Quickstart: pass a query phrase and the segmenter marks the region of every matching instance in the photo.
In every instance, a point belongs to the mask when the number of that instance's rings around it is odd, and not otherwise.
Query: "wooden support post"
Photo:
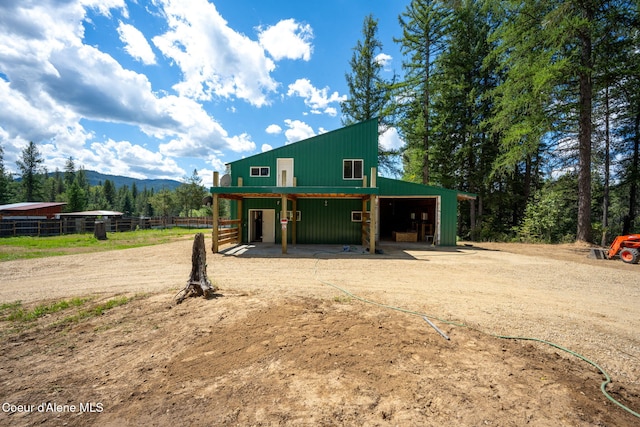
[[[237,199],[237,216],[239,221],[238,226],[238,233],[237,244],[240,244],[242,241],[243,225],[242,221],[243,217],[243,199],[239,199],[238,201]]]
[[[283,194],[281,198],[281,213],[280,217],[281,221],[286,218],[287,212],[287,197]],[[287,228],[281,229],[282,254],[287,254]],[[283,178],[286,178],[286,174],[283,170]]]
[[[296,245],[297,219],[297,200],[295,197],[292,201],[292,216],[291,220],[292,224],[291,225],[292,245]]]
[[[377,213],[376,206],[377,196],[373,193],[370,198],[370,252],[371,254],[375,254],[376,227],[376,221]],[[376,167],[371,167],[370,188],[375,188],[377,185],[377,171]]]
[[[376,227],[376,195],[370,195],[370,209],[369,213],[370,219],[369,254],[375,254]]]
[[[215,192],[212,196],[212,252],[217,253],[219,249],[219,232],[218,228],[219,216],[219,195]],[[213,172],[213,186],[218,188],[219,184],[219,172]]]
[[[361,237],[363,249],[367,244],[368,243],[365,238],[366,234],[365,232],[366,230],[366,221],[367,203],[367,199],[363,197],[362,202],[362,220],[361,229],[362,239]]]
[[[243,235],[242,236],[243,230],[243,225],[242,221],[243,217],[243,198],[237,200],[236,204],[237,208],[237,219],[239,220],[238,227],[238,237],[237,242],[238,244],[242,243]],[[243,184],[243,178],[238,176],[237,181],[237,186],[242,188]]]

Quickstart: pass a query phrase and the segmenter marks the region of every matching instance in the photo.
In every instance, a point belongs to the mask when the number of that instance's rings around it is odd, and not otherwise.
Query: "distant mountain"
[[[128,177],[104,174],[94,171],[85,171],[87,180],[90,185],[99,185],[104,184],[104,181],[108,179],[113,182],[116,188],[123,186],[131,187],[133,183],[135,183],[139,191],[144,190],[145,186],[148,190],[152,189],[156,192],[162,190],[162,189],[173,190],[182,184],[181,181],[165,179],[139,179]]]
[[[153,189],[155,193],[163,189],[173,190],[182,184],[181,181],[165,179],[139,179],[128,177],[104,174],[90,170],[85,170],[86,179],[91,186],[103,185],[107,179],[114,183],[116,189],[126,185],[126,186],[131,187],[134,182],[139,192],[145,189],[149,190]],[[50,172],[49,176],[55,174]]]

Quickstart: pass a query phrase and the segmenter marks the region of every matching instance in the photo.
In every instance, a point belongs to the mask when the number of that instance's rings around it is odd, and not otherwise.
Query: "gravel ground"
[[[529,337],[550,341],[579,353],[597,363],[611,375],[618,390],[625,390],[626,402],[640,411],[640,266],[587,258],[588,248],[576,245],[471,244],[450,248],[382,243],[383,255],[370,255],[353,246],[346,252],[342,246],[290,246],[288,255],[281,255],[279,246],[230,247],[220,254],[208,254],[208,271],[221,293],[230,297],[214,302],[228,315],[215,317],[222,326],[232,318],[246,318],[253,310],[261,310],[266,319],[280,319],[273,332],[277,336],[294,321],[286,316],[317,316],[318,301],[333,301],[340,307],[322,306],[319,313],[335,310],[348,331],[358,316],[386,316],[390,306],[428,315],[447,333],[456,335],[465,348],[474,346],[479,338],[445,322],[462,323],[488,334]],[[86,254],[0,263],[0,302],[20,300],[29,305],[39,301],[89,294],[107,297],[121,293],[156,295],[141,309],[146,318],[158,318],[189,276],[191,239],[170,244],[96,254]],[[364,420],[364,425],[392,425],[405,419],[396,407],[399,401],[386,403],[397,409],[380,409],[375,415],[356,408],[352,420]],[[184,352],[181,361],[197,347],[202,355],[216,352],[206,343],[185,342],[180,333],[203,319],[185,323],[163,339],[164,346],[173,345]],[[227,415],[221,424],[233,425],[233,419],[253,423],[289,423],[310,416],[301,409],[299,418],[270,418],[254,408],[251,416]],[[566,361],[572,357],[543,346],[527,352],[552,355]],[[569,417],[565,425],[590,425],[597,422],[600,413],[598,409],[584,424]],[[449,409],[440,409],[433,425],[451,419]],[[518,417],[531,416],[524,412],[506,419],[501,425],[520,425]],[[555,425],[552,414],[533,425]],[[126,412],[123,408],[118,416],[140,418],[140,412]],[[333,413],[313,420],[328,426]],[[187,302],[202,315],[207,313],[195,300]],[[597,376],[583,381],[596,390],[598,386]],[[487,414],[488,420],[499,419],[501,408]],[[233,332],[248,337],[254,329],[246,328]],[[12,359],[18,371],[26,359]],[[479,405],[473,410],[488,411],[491,405]],[[297,380],[308,379],[299,366]],[[112,422],[123,421],[112,412]],[[630,418],[614,421],[623,426]],[[390,379],[381,378],[376,388]],[[473,426],[478,421],[463,417]],[[466,378],[470,386],[478,379]],[[236,396],[243,396],[242,390],[234,390]],[[145,338],[139,337],[132,342],[145,342]],[[275,306],[271,315],[263,312]],[[305,321],[298,326],[303,329],[309,323]],[[256,391],[245,390],[247,397]],[[275,384],[271,395],[278,394]],[[300,339],[308,339],[309,330]],[[406,322],[394,317],[392,322]],[[316,386],[324,381],[317,377]],[[339,304],[350,301],[346,308]],[[556,392],[563,397],[564,389]]]

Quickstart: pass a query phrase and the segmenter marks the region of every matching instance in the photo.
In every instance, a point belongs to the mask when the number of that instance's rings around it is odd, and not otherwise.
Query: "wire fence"
[[[202,217],[138,218],[108,218],[104,219],[88,218],[70,218],[66,217],[59,219],[15,219],[5,218],[0,221],[0,237],[28,236],[41,237],[69,234],[94,233],[96,221],[105,222],[106,232],[119,232],[132,231],[140,229],[183,227],[187,228],[212,228],[213,221],[211,217]]]

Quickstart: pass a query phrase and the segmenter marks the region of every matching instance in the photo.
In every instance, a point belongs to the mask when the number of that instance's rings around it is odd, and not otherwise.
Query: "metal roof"
[[[66,205],[66,203],[62,202],[22,202],[20,203],[16,203],[4,205],[0,205],[0,211],[26,211],[36,209],[41,209],[45,208],[56,207]]]
[[[92,211],[75,212],[67,213],[61,213],[60,216],[122,216],[123,214],[122,212],[103,210],[94,210]]]
[[[380,188],[380,196],[383,197],[406,196],[418,197],[439,195],[441,196],[446,195],[450,196],[455,195],[458,200],[472,200],[476,198],[476,194],[443,188],[444,187],[433,186],[394,179],[382,177],[378,177],[378,184]]]

